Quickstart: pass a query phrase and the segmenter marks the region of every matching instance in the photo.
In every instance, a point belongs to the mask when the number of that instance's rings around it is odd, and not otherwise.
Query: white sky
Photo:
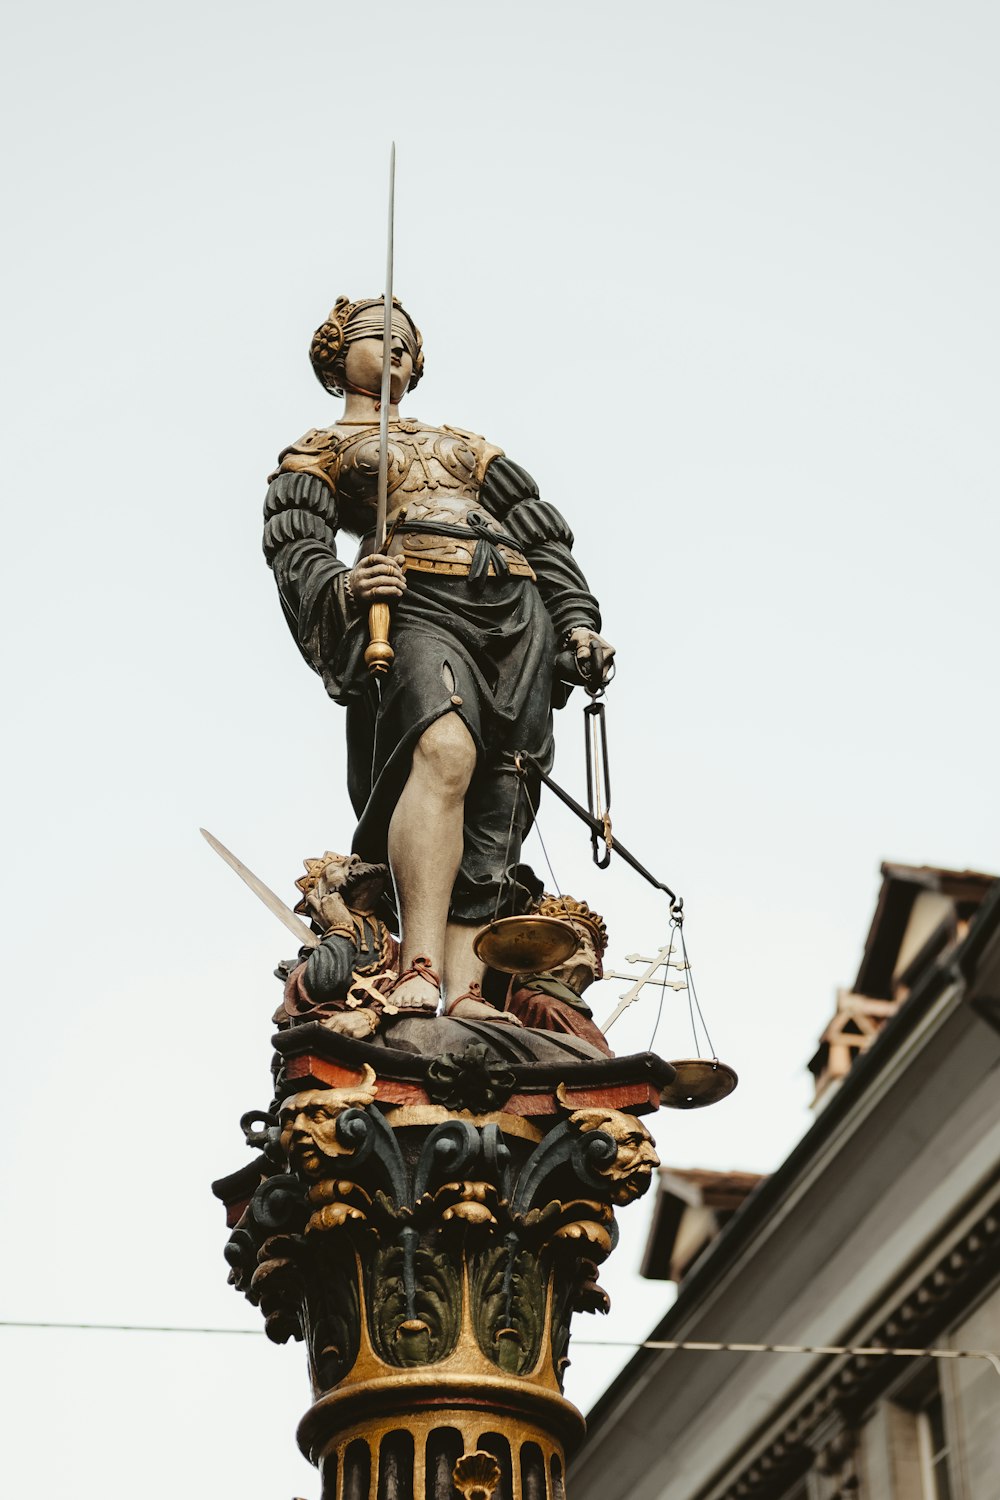
[[[694,971],[720,1054],[742,1074],[737,1095],[714,1111],[661,1118],[656,1136],[667,1163],[771,1169],[808,1124],[806,1060],[861,952],[883,858],[1000,870],[995,783],[997,510],[998,14],[993,4],[877,0],[389,5],[206,3],[149,7],[98,0],[17,7],[3,52],[8,228],[4,290],[7,655],[3,909],[8,918],[2,1318],[260,1326],[225,1281],[223,1216],[207,1185],[246,1160],[238,1116],[267,1102],[272,968],[291,943],[197,837],[203,822],[287,895],[304,856],[350,844],[341,716],[296,654],[258,548],[263,481],[280,447],[336,412],[307,365],[308,338],[338,293],[377,294],[381,282],[388,139],[399,147],[397,288],[426,334],[427,375],[410,412],[482,431],[527,467],[570,519],[621,665],[608,705],[616,830],[685,897]],[[7,1433],[0,1448],[2,1491],[98,1497],[316,1496],[316,1475],[296,1453],[293,1427],[309,1401],[303,1352],[255,1339],[0,1331]],[[562,886],[606,911],[615,962],[661,940],[664,906],[623,868],[593,871],[586,834],[549,802],[541,820]],[[609,1321],[578,1320],[578,1336],[642,1337],[667,1304],[671,1289],[635,1277],[650,1201],[626,1214]],[[586,1408],[617,1365],[577,1344],[567,1393]],[[557,775],[582,791],[580,703],[561,716]],[[669,1006],[657,1044],[668,1057],[690,1051],[679,1008]],[[620,1023],[618,1050],[644,1048],[653,1019],[646,1006]]]

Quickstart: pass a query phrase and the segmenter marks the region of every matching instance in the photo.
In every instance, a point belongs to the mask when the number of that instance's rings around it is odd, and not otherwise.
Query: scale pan
[[[661,1091],[660,1102],[662,1106],[679,1109],[691,1109],[705,1107],[720,1101],[730,1095],[737,1086],[738,1078],[734,1070],[725,1064],[713,1059],[691,1059],[671,1062],[676,1074],[676,1078]]]
[[[473,945],[477,957],[491,969],[510,974],[545,972],[565,961],[578,949],[581,941],[570,923],[559,918],[536,915],[500,917],[480,932]]]

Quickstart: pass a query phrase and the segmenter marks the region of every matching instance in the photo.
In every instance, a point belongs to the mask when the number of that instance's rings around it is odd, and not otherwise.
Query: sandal
[[[444,1015],[450,1017],[463,1001],[471,1001],[489,1011],[490,1015],[483,1015],[473,1018],[485,1022],[505,1024],[520,1027],[522,1024],[519,1019],[507,1010],[498,1008],[483,998],[480,983],[472,982],[466,991],[447,1004]]]
[[[388,996],[390,1001],[400,986],[407,981],[418,978],[431,984],[437,989],[439,1001],[441,994],[441,977],[432,969],[430,958],[426,955],[415,955],[411,967],[400,973],[394,982]],[[401,1011],[411,1010],[419,1013],[420,1009],[425,1009],[426,1013],[431,1013],[429,1004],[425,1007],[409,1006],[397,1008]],[[435,1013],[437,1009],[436,1003],[434,1009]]]
[[[470,999],[484,1004],[489,1003],[483,1000],[481,985],[473,981],[464,992],[448,1003],[444,1011],[445,1017],[450,1016],[457,1005],[466,999]]]

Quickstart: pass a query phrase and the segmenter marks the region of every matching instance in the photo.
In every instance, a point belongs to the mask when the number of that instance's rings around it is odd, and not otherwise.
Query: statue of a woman
[[[512,757],[525,750],[547,769],[553,760],[552,709],[563,704],[574,681],[596,686],[606,681],[614,649],[600,636],[600,609],[572,555],[573,536],[559,511],[541,499],[531,477],[481,436],[399,417],[398,403],[423,372],[422,340],[414,322],[395,300],[392,314],[387,543],[374,552],[384,305],[382,298],[352,303],[341,297],[311,342],[312,365],[325,389],[345,399],[343,415],[333,427],[311,431],[284,452],[267,491],[264,546],[293,635],[333,698],[347,707],[348,787],[359,820],[353,848],[366,860],[391,866],[400,923],[400,977],[391,999],[402,1010],[435,1012],[443,995],[449,1015],[515,1022],[478,999],[483,970],[472,941],[496,911],[522,910],[541,887],[517,859],[532,817]],[[389,601],[394,663],[379,685],[364,665],[369,605]],[[341,529],[361,539],[353,567],[337,558],[336,535]]]

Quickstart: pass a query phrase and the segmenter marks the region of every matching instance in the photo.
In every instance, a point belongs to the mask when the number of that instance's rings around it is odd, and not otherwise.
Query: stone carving
[[[480,1349],[503,1370],[524,1375],[536,1365],[545,1332],[546,1282],[538,1253],[523,1248],[520,1236],[515,1232],[508,1235],[503,1243],[486,1246],[470,1260],[470,1298],[474,1325]]]
[[[246,1209],[233,1230],[225,1250],[230,1282],[254,1304],[260,1306],[265,1319],[265,1330],[271,1339],[280,1343],[301,1336],[298,1314],[303,1290],[299,1269],[298,1251],[307,1214],[304,1186],[296,1177],[283,1174],[264,1178],[254,1192]]]
[[[422,1247],[411,1230],[409,1238],[404,1232],[399,1242],[379,1251],[368,1268],[368,1308],[373,1346],[386,1364],[405,1368],[434,1363],[452,1352],[458,1340],[462,1308],[461,1267],[439,1248]]]
[[[280,1028],[316,1021],[338,1033],[362,1040],[373,1035],[383,1014],[397,1013],[387,994],[396,976],[398,944],[377,910],[387,891],[388,866],[365,863],[357,855],[345,856],[328,851],[321,858],[305,860],[306,874],[296,881],[301,896],[294,911],[308,917],[322,940],[313,950],[304,950],[298,961],[284,962],[276,972],[285,985],[283,1002],[273,1019]]]
[[[266,495],[264,546],[285,615],[304,658],[347,712],[348,788],[358,821],[349,856],[329,851],[305,862],[297,908],[318,942],[243,865],[227,860],[307,944],[277,971],[286,988],[276,1016],[273,1104],[243,1116],[252,1162],[214,1185],[227,1208],[229,1280],[262,1312],[269,1338],[305,1341],[316,1400],[299,1428],[301,1447],[323,1471],[322,1500],[412,1490],[417,1469],[439,1498],[453,1485],[462,1500],[513,1500],[514,1493],[564,1495],[566,1445],[582,1433],[582,1417],[560,1394],[573,1311],[607,1311],[596,1269],[616,1245],[615,1208],[645,1192],[657,1159],[645,1127],[610,1103],[652,1109],[674,1070],[651,1055],[614,1061],[582,995],[600,974],[607,937],[602,918],[583,901],[548,895],[519,857],[553,753],[553,714],[579,685],[598,695],[612,675],[614,650],[602,636],[600,610],[573,555],[573,533],[523,469],[480,435],[399,417],[399,401],[423,373],[422,336],[399,302],[340,299],[314,337],[310,357],[325,390],[346,400],[341,418],[284,449]],[[535,912],[571,923],[579,952],[552,971],[505,978],[477,957],[476,937],[499,916]],[[517,962],[550,963],[565,949],[520,946]],[[337,557],[342,531],[362,539],[352,564]]]
[[[313,1089],[294,1095],[283,1103],[280,1113],[282,1124],[281,1145],[293,1170],[309,1178],[320,1177],[327,1169],[328,1162],[350,1154],[355,1148],[354,1143],[345,1141],[338,1133],[339,1120],[347,1109],[368,1107],[375,1099],[375,1070],[366,1065],[364,1083],[354,1088]]]
[[[544,895],[534,908],[539,915],[560,918],[570,923],[578,937],[579,946],[569,959],[545,973],[515,975],[508,986],[506,1009],[526,1027],[574,1034],[589,1042],[605,1055],[613,1055],[602,1033],[593,1020],[590,1008],[582,997],[588,987],[603,976],[603,956],[607,949],[608,935],[603,918],[586,903],[571,897]]]
[[[452,1476],[454,1484],[463,1500],[491,1500],[501,1478],[500,1465],[492,1454],[479,1450],[463,1455],[455,1464]]]
[[[321,1383],[337,1373],[358,1343],[362,1305],[374,1353],[389,1367],[413,1368],[447,1359],[459,1339],[464,1305],[481,1353],[500,1370],[521,1376],[536,1367],[548,1328],[556,1374],[563,1369],[570,1316],[575,1309],[607,1310],[607,1295],[596,1285],[596,1265],[609,1254],[616,1240],[614,1205],[630,1202],[647,1188],[657,1158],[648,1133],[637,1119],[612,1108],[576,1107],[561,1085],[556,1095],[565,1115],[535,1144],[469,1118],[449,1118],[403,1139],[377,1104],[376,1073],[366,1064],[354,1084],[302,1090],[284,1099],[277,1114],[246,1116],[248,1137],[276,1152],[285,1167],[260,1183],[231,1239],[235,1283],[263,1307],[272,1336],[299,1336],[307,1328],[315,1379]],[[443,1060],[451,1105],[457,1096],[490,1107],[514,1087],[513,1073],[499,1085],[482,1056]],[[333,1266],[348,1296],[330,1299],[328,1275]]]
[[[597,1168],[601,1175],[608,1180],[610,1200],[617,1205],[625,1205],[643,1194],[648,1188],[653,1170],[660,1165],[650,1134],[639,1120],[614,1109],[577,1109],[569,1118],[569,1127],[583,1135],[596,1131],[609,1136],[615,1145],[615,1152],[606,1166]]]
[[[427,1071],[427,1093],[433,1101],[451,1108],[468,1110],[478,1113],[485,1113],[499,1108],[515,1089],[515,1079],[510,1069],[491,1063],[486,1045],[472,1043],[461,1054],[447,1053],[433,1061]]]
[[[356,1361],[360,1345],[362,1321],[360,1280],[357,1251],[347,1238],[338,1244],[338,1236],[330,1236],[318,1242],[321,1250],[311,1258],[304,1255],[300,1307],[301,1324],[304,1329],[309,1355],[311,1375],[315,1389],[329,1389],[345,1377]]]

